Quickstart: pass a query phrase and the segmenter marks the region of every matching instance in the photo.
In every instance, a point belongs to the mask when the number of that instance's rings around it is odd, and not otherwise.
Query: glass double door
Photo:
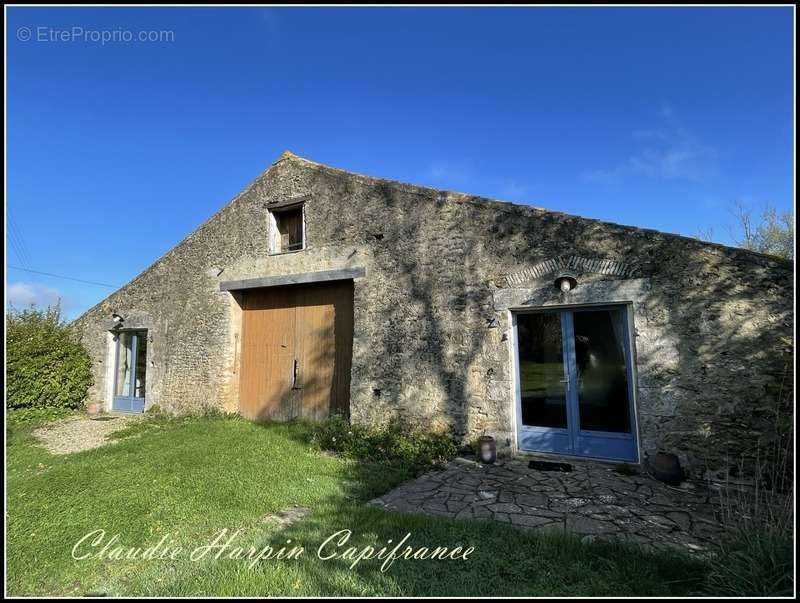
[[[145,404],[147,344],[147,331],[120,331],[117,337],[117,342],[113,404],[113,410],[127,412],[143,412]]]
[[[638,456],[636,443],[633,406],[631,360],[626,305],[591,307],[515,314],[518,388],[517,402],[518,445],[521,450],[556,453],[616,460],[636,461]]]

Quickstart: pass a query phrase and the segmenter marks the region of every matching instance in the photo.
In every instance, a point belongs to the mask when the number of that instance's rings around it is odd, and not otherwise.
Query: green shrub
[[[29,427],[54,421],[65,418],[75,413],[73,409],[54,407],[29,407],[27,408],[21,408],[9,409],[6,416],[7,425],[12,427],[21,426]]]
[[[312,442],[318,449],[335,452],[345,457],[370,462],[380,463],[400,468],[415,474],[446,464],[457,452],[457,447],[452,438],[447,435],[414,429],[396,420],[385,427],[374,428],[351,425],[346,419],[340,416],[335,416],[313,427]]]
[[[198,409],[196,415],[208,419],[223,419],[236,420],[241,419],[241,415],[236,412],[229,411],[216,406],[208,405]]]
[[[59,305],[42,310],[33,308],[22,310],[10,309],[7,313],[6,405],[9,410],[14,409],[50,408],[75,409],[82,406],[92,381],[90,357],[85,349],[75,338],[66,322],[62,320]]]

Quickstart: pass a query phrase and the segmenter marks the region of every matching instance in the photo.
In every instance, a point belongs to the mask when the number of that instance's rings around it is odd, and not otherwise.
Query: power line
[[[120,286],[106,283],[103,283],[92,281],[61,275],[47,272],[39,271],[21,267],[9,265],[8,268],[24,271],[37,274],[79,282],[89,284],[117,289]]]
[[[7,212],[7,220],[9,239],[15,252],[23,266],[28,267],[31,265],[31,261],[27,246],[23,237],[20,229],[13,216],[10,212]]]
[[[14,252],[20,262],[27,267],[29,264],[20,243],[18,235],[13,223],[9,220],[8,225],[8,237],[7,241],[11,248]]]
[[[9,246],[16,256],[21,263],[25,264],[25,259],[20,251],[18,243],[15,237],[14,230],[10,226],[10,222],[9,225],[7,242]]]

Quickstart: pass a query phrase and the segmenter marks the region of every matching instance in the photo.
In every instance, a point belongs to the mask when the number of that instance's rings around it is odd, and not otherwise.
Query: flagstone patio
[[[645,474],[626,475],[608,464],[592,462],[573,462],[569,473],[529,469],[527,461],[516,459],[484,465],[465,459],[456,459],[441,471],[428,473],[405,483],[369,503],[392,511],[415,512],[461,519],[493,520],[510,524],[521,529],[567,531],[581,536],[583,540],[616,539],[654,548],[674,548],[702,554],[723,531],[717,518],[714,492],[702,486],[686,482],[680,487],[669,486]]]

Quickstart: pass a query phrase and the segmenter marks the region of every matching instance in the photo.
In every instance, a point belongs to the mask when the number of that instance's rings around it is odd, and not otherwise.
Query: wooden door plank
[[[245,293],[243,304],[240,389],[240,413],[247,418],[287,420],[297,416],[319,421],[335,412],[347,415],[349,411],[350,373],[352,353],[353,311],[353,281],[339,281],[312,285],[255,289]],[[295,389],[292,380],[295,359],[298,363]]]
[[[349,416],[350,385],[354,318],[353,317],[353,281],[345,281],[337,284],[335,303],[335,368],[332,395],[331,412]]]
[[[242,354],[240,390],[240,411],[243,416],[255,419],[291,419],[291,378],[295,353],[294,344],[295,312],[293,292],[287,288],[247,292],[243,319]]]
[[[301,402],[299,415],[312,420],[320,420],[330,415],[331,385],[333,381],[335,345],[334,332],[334,308],[330,286],[298,287],[297,306],[296,341],[297,357],[299,365],[298,380]]]

